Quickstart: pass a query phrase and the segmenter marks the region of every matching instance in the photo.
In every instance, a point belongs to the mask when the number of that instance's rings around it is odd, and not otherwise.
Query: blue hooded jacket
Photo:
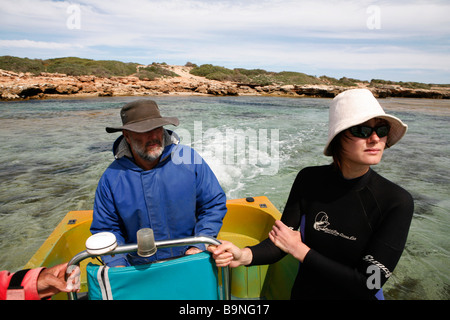
[[[119,244],[137,243],[137,231],[142,228],[152,228],[156,240],[176,239],[193,236],[209,236],[216,237],[222,225],[222,221],[226,213],[226,196],[217,179],[208,165],[195,150],[187,146],[178,144],[179,140],[173,132],[165,130],[164,134],[165,146],[159,162],[153,169],[145,171],[134,163],[128,144],[122,135],[114,143],[113,151],[116,159],[104,172],[98,184],[95,196],[93,220],[91,227],[92,234],[107,231],[114,233]],[[129,266],[183,255],[188,247],[177,247],[173,248],[158,249],[156,254],[148,258],[143,258],[134,253],[126,255],[121,253],[114,256],[102,256],[103,261],[110,267],[121,265]]]

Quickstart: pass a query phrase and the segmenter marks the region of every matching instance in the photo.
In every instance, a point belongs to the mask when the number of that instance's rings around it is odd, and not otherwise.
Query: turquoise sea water
[[[17,270],[24,265],[66,213],[71,210],[91,209],[96,186],[101,174],[113,159],[110,146],[119,134],[106,134],[104,127],[120,123],[119,110],[123,104],[137,98],[131,97],[73,100],[50,100],[0,103],[0,269]],[[259,97],[162,97],[153,97],[161,107],[163,115],[176,116],[180,119],[180,126],[174,130],[181,135],[182,143],[190,144],[201,153],[213,169],[229,198],[265,195],[282,211],[293,181],[298,171],[305,166],[327,164],[331,160],[322,153],[326,141],[329,99],[303,99]],[[397,116],[409,125],[408,133],[398,144],[384,153],[383,161],[373,168],[379,173],[410,191],[415,200],[415,212],[406,249],[393,275],[384,288],[386,297],[392,299],[450,299],[449,248],[450,174],[450,100],[381,99],[386,111]]]

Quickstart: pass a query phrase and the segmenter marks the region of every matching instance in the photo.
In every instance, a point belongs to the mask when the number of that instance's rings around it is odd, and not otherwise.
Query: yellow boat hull
[[[275,221],[281,218],[281,214],[266,196],[252,198],[228,200],[227,205],[228,211],[223,221],[223,225],[218,236],[218,240],[228,240],[240,247],[255,245],[266,238]],[[291,256],[287,256],[274,265],[242,267],[231,269],[231,293],[233,297],[243,299],[251,298],[282,299],[289,299],[291,287],[299,264]],[[70,211],[66,215],[38,250],[27,263],[25,268],[33,268],[41,266],[50,267],[62,263],[67,262],[74,256],[85,249],[85,240],[91,236],[90,229],[92,218],[92,209],[83,211]],[[97,259],[86,259],[80,264],[81,270],[81,292],[88,292],[85,268],[88,263],[101,264]],[[53,299],[67,299],[67,294],[59,293]]]

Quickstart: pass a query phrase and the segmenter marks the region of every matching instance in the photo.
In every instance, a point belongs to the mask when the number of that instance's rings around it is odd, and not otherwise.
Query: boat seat
[[[209,252],[203,252],[198,254],[185,256],[179,258],[151,264],[112,268],[105,266],[100,266],[89,263],[86,268],[89,293],[89,299],[94,300],[218,300],[220,296],[217,267]]]

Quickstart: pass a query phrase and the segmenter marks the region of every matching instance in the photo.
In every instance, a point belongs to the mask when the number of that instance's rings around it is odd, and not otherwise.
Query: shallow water
[[[110,149],[114,140],[120,134],[106,134],[105,126],[120,124],[119,110],[124,103],[136,99],[131,97],[73,100],[52,100],[0,103],[0,160],[2,164],[0,171],[0,269],[17,270],[24,265],[66,213],[71,210],[91,209],[96,186],[101,174],[113,159]],[[157,97],[153,98],[158,102],[164,115],[180,117],[180,125],[175,131],[182,137],[182,143],[191,145],[202,154],[213,169],[229,198],[265,195],[282,211],[293,181],[298,171],[305,166],[327,164],[331,160],[321,154],[326,140],[329,99],[303,99],[260,97]],[[450,150],[448,143],[450,136],[450,100],[382,99],[381,103],[389,113],[396,115],[409,125],[408,133],[401,142],[385,152],[382,162],[373,169],[411,192],[415,201],[415,212],[406,249],[393,275],[384,288],[386,297],[393,299],[450,299],[449,242],[447,232],[449,228],[450,192]]]

